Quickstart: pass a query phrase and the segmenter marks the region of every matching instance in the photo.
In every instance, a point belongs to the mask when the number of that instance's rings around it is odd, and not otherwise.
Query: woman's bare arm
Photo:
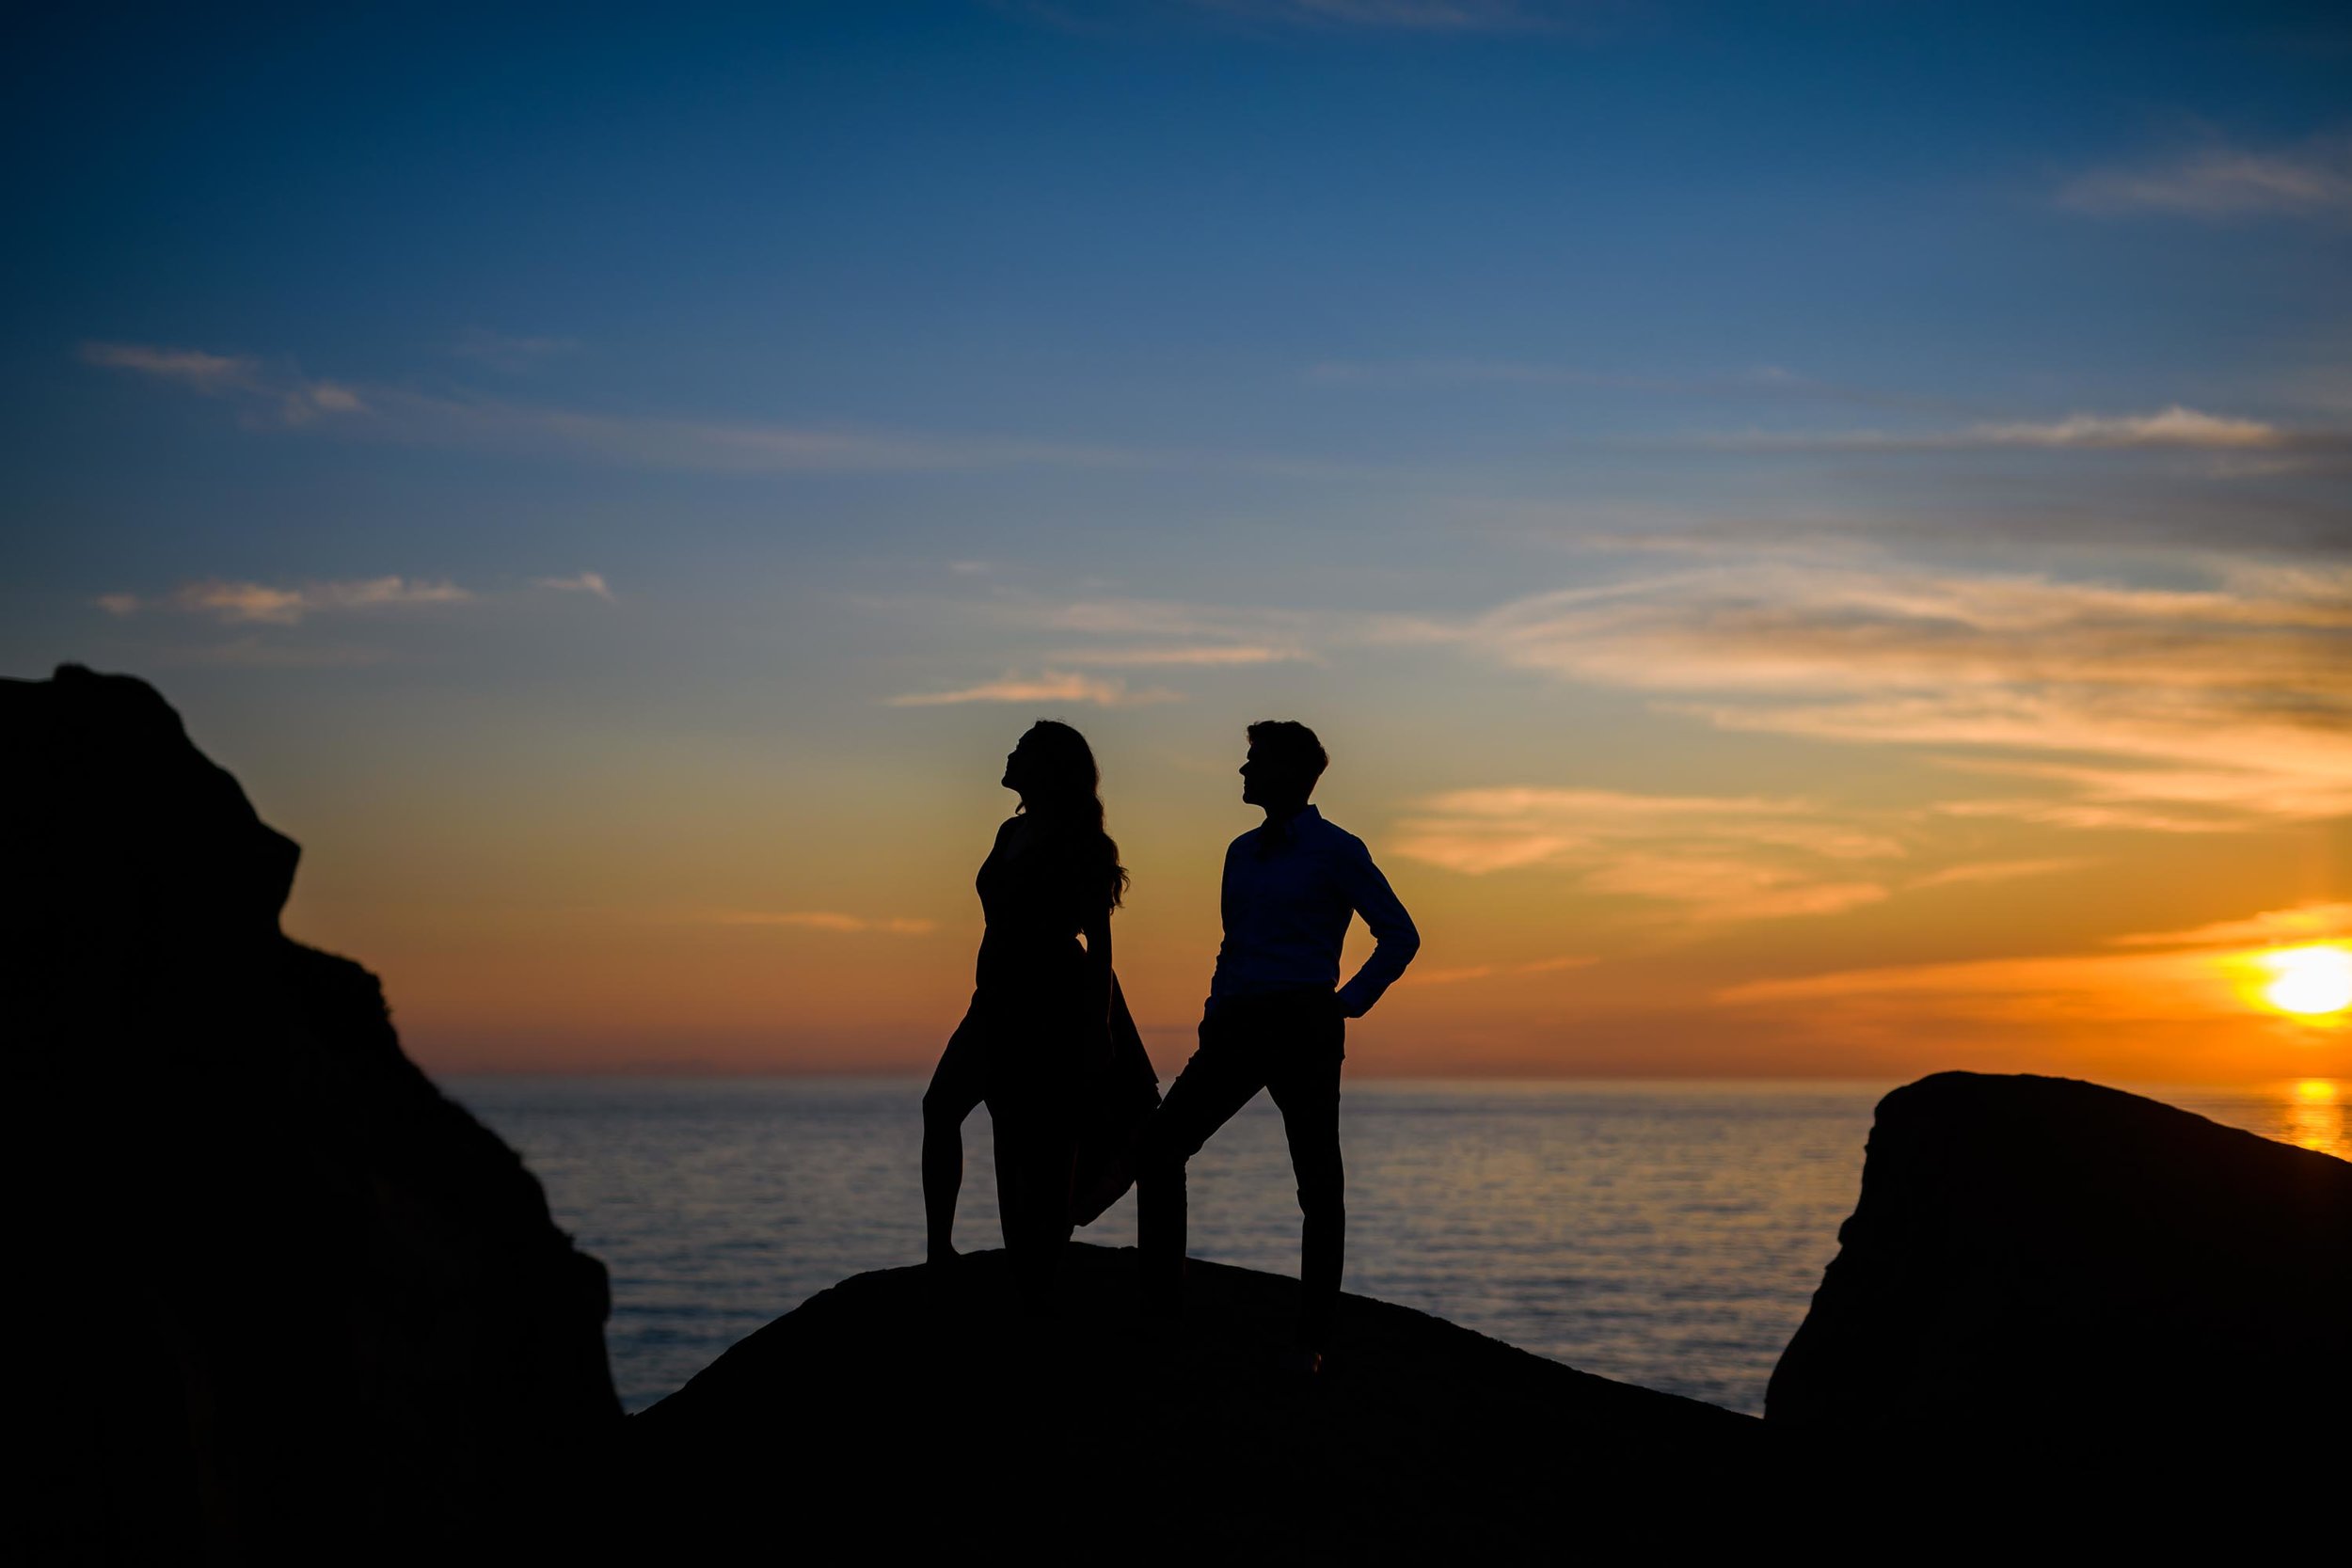
[[[1097,997],[1094,1011],[1109,1026],[1113,987],[1113,965],[1110,909],[1105,905],[1095,912],[1082,928],[1087,949],[1089,995]]]

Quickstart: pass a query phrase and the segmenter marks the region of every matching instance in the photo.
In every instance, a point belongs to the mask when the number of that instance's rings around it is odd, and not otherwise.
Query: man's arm
[[[1412,920],[1362,845],[1355,842],[1337,859],[1340,882],[1354,910],[1363,917],[1375,941],[1375,949],[1353,978],[1338,990],[1337,996],[1343,1016],[1356,1019],[1364,1015],[1391,983],[1401,975],[1418,950],[1420,940]]]

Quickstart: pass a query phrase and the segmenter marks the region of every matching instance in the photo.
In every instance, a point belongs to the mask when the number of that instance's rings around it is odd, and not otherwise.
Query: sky
[[[12,244],[0,258],[0,673],[36,677],[67,659],[151,679],[305,858],[285,927],[381,974],[409,1052],[433,1070],[923,1072],[962,1009],[980,918],[970,879],[1003,816],[1002,754],[1041,716],[1089,735],[1134,890],[1114,928],[1122,980],[1164,1073],[1183,1064],[1214,958],[1222,847],[1253,823],[1234,774],[1251,720],[1303,719],[1333,754],[1317,803],[1369,844],[1424,933],[1414,969],[1350,1035],[1355,1071],[1431,1076],[1900,1077],[1955,1067],[2162,1084],[2352,1074],[2352,19],[2334,7],[1547,4],[1542,0],[1003,0],[1003,4],[528,8],[54,9],[0,63]]]

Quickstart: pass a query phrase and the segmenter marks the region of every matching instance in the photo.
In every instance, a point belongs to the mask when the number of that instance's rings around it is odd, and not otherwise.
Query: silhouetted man
[[[1242,800],[1263,809],[1265,823],[1235,839],[1226,854],[1220,902],[1224,934],[1195,1053],[1141,1133],[1137,1165],[1148,1189],[1156,1180],[1161,1197],[1138,1214],[1147,1289],[1156,1305],[1172,1306],[1180,1291],[1185,1241],[1184,1164],[1263,1087],[1269,1090],[1283,1117],[1303,1217],[1298,1368],[1316,1371],[1330,1339],[1343,1266],[1345,1216],[1338,1112],[1345,1019],[1362,1016],[1406,966],[1420,944],[1416,928],[1360,840],[1325,820],[1308,800],[1328,759],[1313,731],[1294,721],[1250,724]],[[1346,986],[1338,986],[1343,942],[1352,913],[1361,913],[1377,942],[1375,952]]]

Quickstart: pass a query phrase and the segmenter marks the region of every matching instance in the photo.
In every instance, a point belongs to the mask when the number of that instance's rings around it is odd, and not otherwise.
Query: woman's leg
[[[1038,1311],[1049,1305],[1061,1259],[1072,1231],[1070,1210],[1077,1144],[1067,1115],[1051,1110],[1023,1108],[1009,1115],[991,1105],[995,1123],[996,1165],[1004,1239],[1017,1291],[1025,1306]]]
[[[956,1256],[952,1242],[954,1215],[960,1193],[962,1169],[961,1117],[925,1096],[921,1167],[927,1227],[927,1261],[941,1264]]]
[[[922,1180],[927,1226],[927,1261],[937,1265],[955,1259],[952,1233],[962,1172],[961,1125],[982,1098],[985,1086],[985,1064],[980,1036],[968,1018],[949,1040],[923,1100]]]

